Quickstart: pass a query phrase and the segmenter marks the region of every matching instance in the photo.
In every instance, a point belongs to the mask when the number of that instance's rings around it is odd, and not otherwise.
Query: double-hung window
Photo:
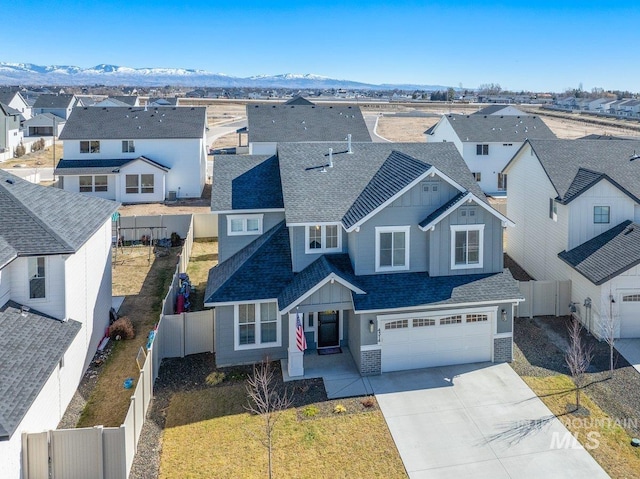
[[[125,190],[127,194],[135,194],[139,193],[139,175],[126,175],[126,190]]]
[[[281,328],[278,319],[279,315],[276,302],[265,302],[261,303],[255,303],[239,304],[234,306],[235,328],[235,349],[252,349],[272,347],[276,347],[281,345]]]
[[[135,148],[134,141],[132,140],[123,140],[122,143],[122,152],[125,153],[133,153],[135,152]]]
[[[484,224],[470,224],[466,225],[451,225],[451,269],[479,268],[483,268],[483,242]]]
[[[487,144],[477,144],[476,147],[476,154],[485,156],[489,154],[489,145]]]
[[[46,297],[46,274],[45,257],[28,257],[28,264],[29,286],[29,297],[32,299],[41,299]]]
[[[340,226],[337,224],[330,224],[326,225],[315,225],[306,227],[305,236],[305,252],[308,254],[322,253],[339,252],[341,249],[341,235]]]
[[[126,194],[150,193],[154,192],[154,174],[133,174],[131,175],[126,175],[125,181],[126,183],[125,188]]]
[[[263,214],[250,214],[248,215],[227,215],[227,235],[231,236],[248,235],[258,235],[263,233]]]
[[[594,206],[594,210],[593,219],[594,224],[606,224],[610,223],[610,206]]]
[[[91,140],[89,141],[80,141],[80,153],[90,153],[92,154],[96,153],[100,153],[100,141],[95,140]]]
[[[106,175],[96,175],[94,176],[89,175],[85,176],[79,176],[79,192],[106,192],[108,189],[108,183]]]
[[[375,267],[376,271],[384,271],[405,270],[409,270],[409,250],[410,226],[392,226],[390,227],[376,227],[376,242],[375,246],[376,250],[376,263]]]

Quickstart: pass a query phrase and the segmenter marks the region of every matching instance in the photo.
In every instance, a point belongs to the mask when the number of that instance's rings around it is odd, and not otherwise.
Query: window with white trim
[[[502,173],[498,173],[498,184],[497,186],[499,191],[506,191],[507,189],[507,174]]]
[[[41,299],[46,298],[46,268],[45,257],[28,257],[28,264],[29,286],[29,295],[30,299]]]
[[[472,175],[476,182],[481,182],[481,172],[472,172]]]
[[[84,175],[79,177],[79,192],[106,192],[108,189],[107,175]]]
[[[410,226],[392,226],[390,227],[376,227],[376,262],[375,267],[376,271],[409,270],[409,249]]]
[[[489,145],[487,144],[477,144],[476,147],[476,154],[479,155],[485,156],[489,154]]]
[[[258,235],[263,233],[263,214],[250,214],[246,215],[227,215],[227,236],[252,235]]]
[[[606,224],[610,223],[610,206],[594,206],[593,220],[594,224]]]
[[[272,347],[276,347],[281,345],[281,325],[278,319],[278,311],[276,302],[264,302],[262,303],[254,303],[238,304],[234,305],[235,349],[254,349]]]
[[[88,153],[92,154],[96,153],[100,153],[100,141],[94,140],[89,140],[87,141],[80,141],[80,153]]]
[[[125,153],[134,153],[135,151],[135,145],[133,140],[123,140],[122,143],[122,152]]]
[[[469,224],[467,225],[451,225],[451,269],[478,268],[483,268],[483,242],[484,224]]]
[[[337,252],[341,251],[341,235],[340,226],[337,224],[329,224],[325,225],[315,225],[305,227],[305,254],[311,254]]]

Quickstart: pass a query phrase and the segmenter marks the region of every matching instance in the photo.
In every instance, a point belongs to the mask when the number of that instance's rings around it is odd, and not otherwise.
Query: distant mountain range
[[[339,80],[312,74],[299,74],[261,75],[244,78],[199,70],[175,68],[134,68],[104,64],[85,69],[75,66],[65,66],[61,65],[43,66],[27,63],[10,63],[0,62],[0,85],[85,85],[134,86],[149,87],[166,85],[196,87],[227,87],[314,89],[387,90],[391,89],[412,90],[444,90],[449,87],[438,85],[387,84],[378,85],[345,80]]]

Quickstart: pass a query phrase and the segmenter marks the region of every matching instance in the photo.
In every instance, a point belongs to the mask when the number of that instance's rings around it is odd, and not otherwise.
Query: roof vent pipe
[[[352,154],[353,153],[352,149],[352,145],[351,143],[352,139],[352,135],[350,134],[348,134],[347,137],[348,146],[348,150],[347,152],[348,154]]]
[[[333,148],[329,148],[329,165],[327,165],[331,168],[333,168]]]

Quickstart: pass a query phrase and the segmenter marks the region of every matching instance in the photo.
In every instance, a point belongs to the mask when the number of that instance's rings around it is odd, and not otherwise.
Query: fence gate
[[[519,290],[525,298],[525,301],[520,303],[517,308],[517,317],[551,316],[563,316],[568,314],[568,306],[571,301],[571,283],[569,279],[564,281],[518,281]]]

